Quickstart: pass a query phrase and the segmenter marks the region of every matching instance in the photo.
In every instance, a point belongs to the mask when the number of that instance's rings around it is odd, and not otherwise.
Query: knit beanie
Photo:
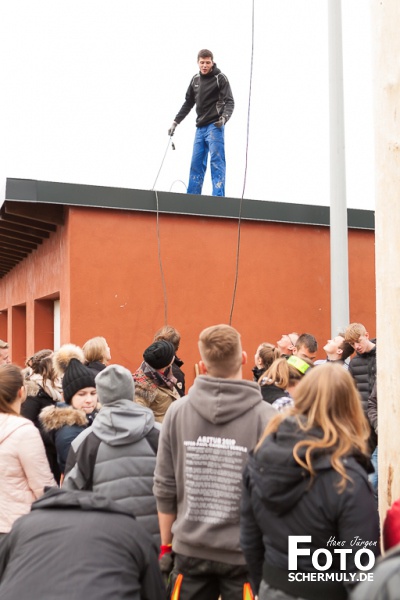
[[[386,551],[390,549],[400,543],[400,498],[392,504],[391,508],[388,509],[384,523],[383,530],[383,544]]]
[[[118,365],[110,365],[100,372],[98,374],[95,379],[97,392],[99,401],[102,405],[105,405],[121,399],[134,401],[134,383],[132,375],[130,371],[122,366]]]
[[[94,376],[91,370],[84,365],[76,358],[71,358],[71,359],[65,371],[62,382],[64,401],[68,404],[70,404],[73,397],[79,390],[89,387],[96,387]]]
[[[160,340],[150,345],[143,353],[143,357],[146,363],[150,365],[154,369],[161,369],[170,365],[175,355],[175,349],[172,343],[166,340]]]

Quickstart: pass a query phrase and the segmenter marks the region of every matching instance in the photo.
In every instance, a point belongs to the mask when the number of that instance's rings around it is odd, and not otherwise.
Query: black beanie
[[[67,367],[62,382],[64,401],[68,404],[70,404],[73,397],[78,391],[87,387],[96,387],[95,384],[94,375],[91,370],[84,365],[76,358],[72,358]]]
[[[143,353],[143,357],[146,363],[156,370],[161,369],[170,365],[175,355],[175,349],[172,343],[166,340],[159,340],[150,345]]]

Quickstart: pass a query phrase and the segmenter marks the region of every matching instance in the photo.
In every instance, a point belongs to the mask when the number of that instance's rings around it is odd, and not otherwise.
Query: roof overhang
[[[0,210],[0,279],[54,232],[58,226],[64,224],[64,208],[70,206],[149,212],[178,215],[249,220],[275,222],[302,225],[329,226],[330,211],[329,207],[234,198],[203,196],[154,191],[29,180],[8,178],[6,182],[5,199]],[[348,228],[374,230],[374,211],[348,209]]]

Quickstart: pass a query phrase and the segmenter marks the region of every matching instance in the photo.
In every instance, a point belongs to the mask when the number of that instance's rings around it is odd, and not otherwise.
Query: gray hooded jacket
[[[246,563],[239,545],[239,509],[242,490],[242,472],[248,453],[256,444],[270,418],[276,415],[276,411],[262,399],[259,384],[250,381],[216,378],[209,376],[198,376],[186,397],[176,401],[168,408],[162,427],[155,476],[154,491],[160,513],[177,514],[173,527],[173,550],[182,555],[239,565]]]
[[[80,446],[89,434],[93,434],[100,440],[94,465],[92,490],[119,503],[134,514],[140,524],[159,541],[159,531],[156,504],[152,489],[159,430],[156,426],[152,411],[133,402],[134,385],[132,377],[129,371],[117,365],[111,365],[96,376],[96,387],[103,406],[92,426],[83,432],[75,439],[71,448],[72,457],[77,454]],[[77,461],[65,477],[63,487],[70,490],[85,489],[85,481]],[[71,455],[67,461],[71,465]]]

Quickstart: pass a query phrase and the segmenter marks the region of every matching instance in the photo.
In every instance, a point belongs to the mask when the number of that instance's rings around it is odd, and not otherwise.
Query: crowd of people
[[[18,600],[29,597],[92,598],[199,600],[268,600],[369,598],[366,576],[372,575],[381,548],[377,499],[377,421],[376,342],[361,323],[353,323],[324,346],[326,360],[317,360],[318,342],[312,334],[285,333],[276,343],[261,342],[255,351],[252,381],[242,378],[247,358],[238,332],[228,324],[208,327],[199,334],[199,374],[187,391],[179,352],[180,334],[170,325],[158,330],[143,354],[143,361],[133,374],[122,365],[111,364],[111,349],[103,336],[90,339],[81,347],[68,342],[55,351],[45,348],[27,359],[24,370],[11,363],[8,343],[0,341],[0,600]],[[385,548],[394,547],[376,568],[376,573],[395,573],[400,543],[399,509],[395,502],[385,527]],[[390,580],[381,575],[373,584],[378,595],[378,581],[388,591]]]

